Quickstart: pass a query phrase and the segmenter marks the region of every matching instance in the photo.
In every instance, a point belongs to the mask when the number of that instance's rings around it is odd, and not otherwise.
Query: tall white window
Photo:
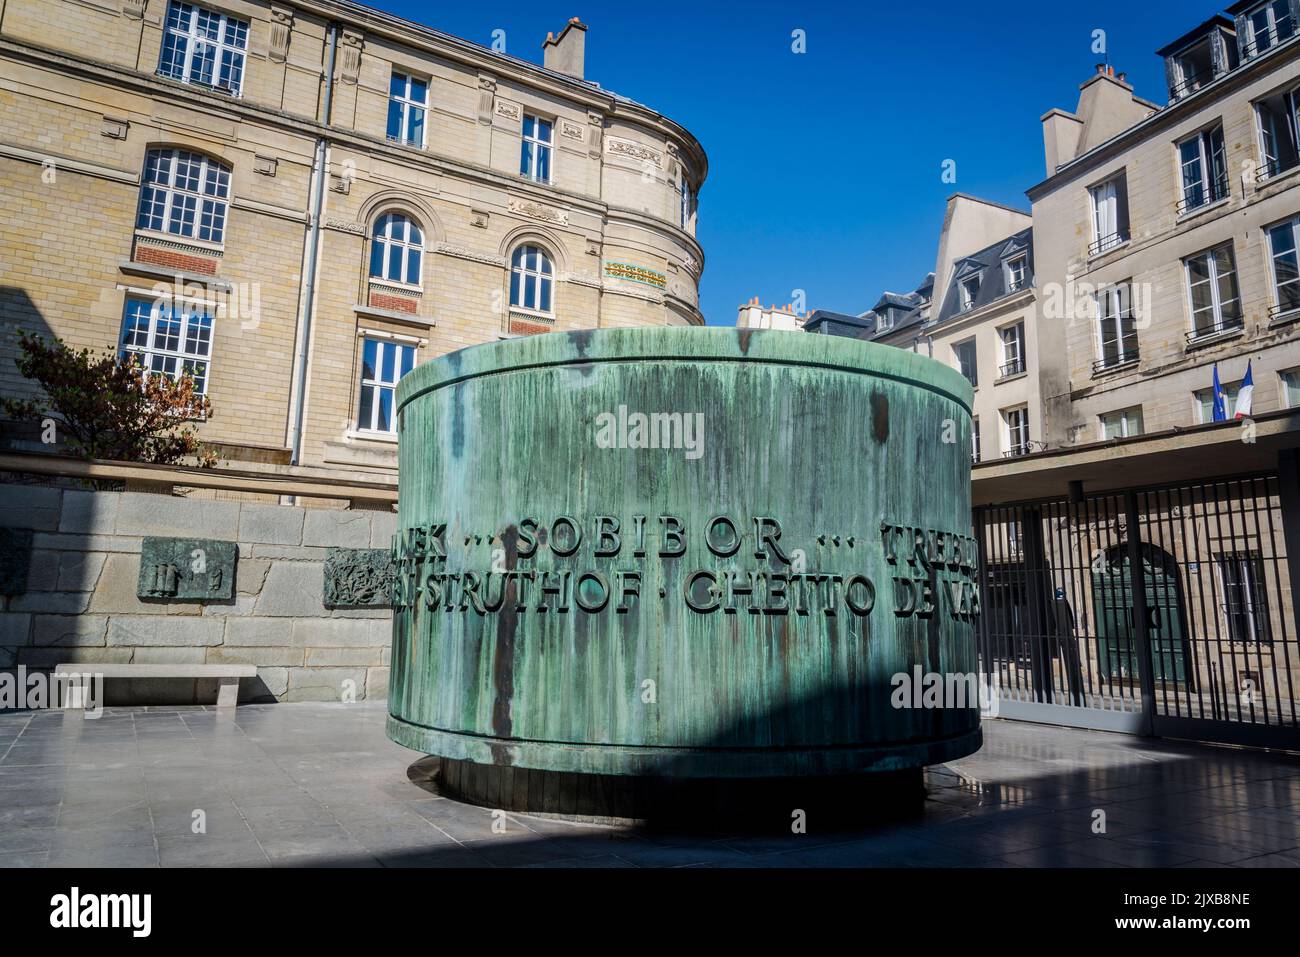
[[[1003,410],[1004,435],[1008,456],[1018,456],[1028,454],[1031,450],[1029,432],[1029,419],[1027,405]]]
[[[425,144],[425,131],[428,94],[428,81],[395,70],[391,75],[387,127],[387,139],[422,148]]]
[[[1194,395],[1198,416],[1198,421],[1203,424],[1213,422],[1213,388],[1197,390]],[[1236,402],[1241,382],[1234,383],[1221,383],[1221,387],[1224,394],[1224,411],[1227,419],[1233,419],[1235,415]]]
[[[1117,411],[1101,416],[1102,438],[1106,440],[1140,435],[1143,431],[1143,423],[1141,406]]]
[[[1228,184],[1223,132],[1221,124],[1182,141],[1178,145],[1182,185],[1182,198],[1178,205],[1178,211],[1182,213],[1207,205],[1225,197],[1228,193]]]
[[[524,245],[516,248],[512,256],[510,284],[510,306],[549,315],[552,311],[553,264],[547,253],[538,246]]]
[[[1091,255],[1099,255],[1129,240],[1129,227],[1126,176],[1122,174],[1089,189],[1092,209],[1093,241],[1089,250]]]
[[[247,22],[188,3],[173,1],[168,6],[158,73],[185,82],[206,85],[237,96],[241,93],[249,28]]]
[[[390,340],[364,338],[363,345],[360,384],[360,399],[357,426],[360,430],[389,433],[395,432],[395,388],[401,377],[412,369],[415,358],[415,346]]]
[[[1300,219],[1292,219],[1267,229],[1269,238],[1275,299],[1275,305],[1271,311],[1276,315],[1288,314],[1300,308],[1300,264],[1298,258]]]
[[[681,175],[680,190],[680,225],[683,230],[688,230],[690,221],[692,202],[692,194],[684,170]]]
[[[421,282],[423,238],[419,226],[408,217],[400,213],[389,213],[380,217],[376,222],[372,237],[370,268],[371,277],[418,286]]]
[[[213,320],[209,312],[194,305],[163,299],[151,300],[128,298],[126,302],[120,350],[121,357],[136,356],[145,370],[175,380],[184,374],[193,377],[195,393],[206,394],[208,385],[208,367],[211,355]]]
[[[972,338],[953,345],[953,352],[958,368],[973,386],[978,386],[978,371],[976,340]]]
[[[972,429],[971,433],[972,443],[972,463],[978,463],[981,459],[981,446],[980,421],[978,417],[972,418]]]
[[[1297,115],[1300,108],[1300,97],[1297,90],[1288,90],[1263,99],[1256,104],[1256,116],[1259,129],[1261,153],[1263,161],[1257,175],[1261,181],[1300,165],[1300,144],[1297,140]]]
[[[1002,351],[1002,363],[999,370],[999,377],[1005,377],[1025,372],[1025,352],[1024,335],[1025,331],[1023,321],[1009,326],[999,329]]]
[[[1300,406],[1300,367],[1279,372],[1282,392],[1282,401],[1283,407],[1290,408]]]
[[[974,307],[980,288],[980,275],[977,273],[959,280],[959,304],[962,311],[970,310]]]
[[[1191,339],[1241,327],[1242,315],[1235,270],[1235,262],[1231,242],[1188,258],[1185,262],[1192,316],[1192,332],[1188,334]]]
[[[1138,359],[1138,345],[1135,324],[1130,305],[1130,284],[1125,282],[1100,289],[1096,295],[1098,323],[1098,340],[1099,360],[1096,367],[1098,371]]]
[[[1246,27],[1243,46],[1244,52],[1247,57],[1257,56],[1294,35],[1295,31],[1295,24],[1290,12],[1288,0],[1271,0],[1257,7],[1246,15]]]
[[[527,178],[540,183],[549,183],[551,176],[551,162],[553,138],[553,122],[526,113],[523,120],[523,134],[521,148],[520,173]]]
[[[217,243],[222,243],[230,188],[229,168],[203,155],[179,149],[154,149],[147,152],[136,228],[155,230]]]
[[[1007,261],[1006,266],[1007,292],[1013,292],[1021,289],[1025,284],[1027,272],[1027,256],[1019,255]]]

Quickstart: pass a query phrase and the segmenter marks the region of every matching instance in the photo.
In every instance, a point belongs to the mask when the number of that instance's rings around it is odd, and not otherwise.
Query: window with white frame
[[[248,22],[191,4],[172,0],[167,9],[158,73],[172,79],[209,86],[237,96],[241,93],[249,29]]]
[[[415,361],[415,345],[388,339],[367,337],[362,340],[362,355],[360,381],[360,395],[357,428],[363,431],[386,433],[396,433],[395,400],[395,388],[401,377],[411,370]]]
[[[147,299],[127,297],[120,346],[120,357],[136,356],[145,371],[175,380],[184,375],[192,377],[196,394],[207,395],[212,342],[213,318],[210,311],[197,305],[169,299]]]
[[[1021,254],[1008,260],[1006,264],[1006,274],[1007,292],[1019,291],[1025,284],[1027,272],[1027,255]]]
[[[146,154],[137,224],[137,228],[154,230],[216,243],[222,243],[230,191],[230,169],[204,155],[180,149],[151,149]]]
[[[1245,14],[1245,28],[1242,47],[1246,57],[1254,57],[1290,38],[1295,32],[1295,24],[1291,14],[1288,0],[1269,0]]]
[[[551,164],[553,137],[553,122],[530,114],[525,114],[523,120],[520,168],[520,174],[528,179],[542,183],[549,183],[551,178]]]
[[[1217,553],[1216,560],[1223,598],[1223,610],[1227,624],[1228,640],[1246,642],[1267,642],[1271,639],[1266,582],[1262,558],[1255,550]]]
[[[1181,172],[1182,198],[1178,206],[1178,212],[1187,212],[1220,200],[1228,195],[1228,181],[1223,130],[1220,124],[1181,141],[1177,145]]]
[[[998,329],[1002,350],[1002,362],[999,372],[1000,378],[1018,374],[1025,371],[1024,322],[1020,322]]]
[[[1288,314],[1300,309],[1300,262],[1297,251],[1300,247],[1300,217],[1271,227],[1267,229],[1270,247],[1272,279],[1274,288],[1275,304],[1272,311],[1274,315]]]
[[[510,302],[511,307],[548,315],[552,313],[553,264],[547,252],[534,244],[518,246],[511,255]]]
[[[972,445],[971,449],[972,457],[972,463],[978,463],[981,459],[981,448],[980,421],[978,417],[972,418],[972,428],[971,435]]]
[[[974,337],[952,345],[953,353],[959,370],[968,380],[972,386],[978,386],[978,368],[976,342]]]
[[[1143,429],[1142,408],[1137,406],[1100,416],[1102,439],[1107,440],[1142,435]]]
[[[961,311],[966,311],[973,308],[980,289],[980,274],[976,273],[959,280],[959,302]]]
[[[1192,317],[1191,339],[1242,327],[1242,313],[1235,269],[1235,259],[1232,246],[1230,242],[1187,258],[1185,264]]]
[[[1136,360],[1139,354],[1135,322],[1130,306],[1131,284],[1127,281],[1100,288],[1096,294],[1099,360],[1097,369],[1104,369]]]
[[[1279,373],[1281,391],[1282,407],[1289,408],[1300,406],[1300,367],[1284,370]]]
[[[428,81],[394,70],[391,76],[387,125],[387,139],[420,148],[425,146],[426,115],[428,106]]]
[[[1008,456],[1018,456],[1027,454],[1031,451],[1029,427],[1029,418],[1027,405],[1007,409],[1002,411],[1004,439]]]
[[[1193,395],[1197,407],[1198,421],[1202,424],[1214,422],[1213,407],[1214,392],[1212,388],[1197,390]],[[1235,415],[1236,402],[1241,382],[1234,383],[1221,383],[1221,388],[1224,394],[1224,411],[1226,419],[1233,419]]]
[[[387,213],[377,219],[372,235],[370,277],[417,286],[421,285],[423,238],[420,228],[413,220],[401,213]]]
[[[1296,89],[1280,92],[1256,102],[1255,110],[1260,139],[1260,148],[1263,161],[1258,174],[1260,179],[1267,179],[1300,165],[1300,143],[1297,139],[1297,119],[1300,108],[1300,98]]]
[[[1175,98],[1181,98],[1197,90],[1211,82],[1215,77],[1214,59],[1212,51],[1212,41],[1210,37],[1206,37],[1170,57],[1169,61],[1173,69],[1171,94]]]
[[[1129,224],[1126,175],[1121,174],[1093,187],[1089,190],[1092,213],[1093,241],[1089,251],[1091,255],[1098,255],[1129,241]]]

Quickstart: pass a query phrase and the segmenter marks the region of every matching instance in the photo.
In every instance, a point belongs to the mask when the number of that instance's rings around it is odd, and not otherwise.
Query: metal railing
[[[1281,324],[1295,321],[1300,318],[1300,305],[1283,306],[1282,304],[1276,304],[1269,307],[1268,312],[1269,320],[1270,324]]]
[[[1003,453],[1003,458],[1015,458],[1031,454],[1033,451],[1032,441],[1024,441],[1026,442],[1014,444]]]
[[[1293,21],[1289,14],[1266,31],[1253,35],[1249,40],[1245,34],[1241,38],[1240,49],[1241,57],[1243,62],[1250,60],[1268,51],[1282,42],[1291,38],[1295,35],[1295,29]],[[1251,31],[1248,25],[1245,30]],[[1266,42],[1260,43],[1261,38]]]
[[[1284,164],[1281,160],[1276,159],[1268,160],[1256,169],[1256,183],[1262,183],[1285,172],[1300,166],[1300,154],[1297,158]]]
[[[1176,212],[1181,215],[1222,200],[1229,195],[1228,176],[1224,175],[1208,183],[1199,181],[1193,188],[1184,188],[1184,196],[1176,205]]]
[[[1129,364],[1137,362],[1139,358],[1139,349],[1135,348],[1123,350],[1110,357],[1103,357],[1093,362],[1092,367],[1093,375]]]
[[[1127,230],[1121,230],[1097,239],[1089,245],[1089,256],[1096,256],[1122,245],[1130,240]]]
[[[1025,363],[1023,357],[1019,357],[1011,360],[999,366],[999,377],[1000,379],[1025,372]]]
[[[1172,99],[1180,99],[1198,90],[1216,78],[1212,68],[1185,75],[1182,79],[1175,83],[1171,89]]]
[[[1228,320],[1209,326],[1196,328],[1185,334],[1185,338],[1188,344],[1193,344],[1203,340],[1214,338],[1218,336],[1241,331],[1245,327],[1242,318],[1232,320]]]

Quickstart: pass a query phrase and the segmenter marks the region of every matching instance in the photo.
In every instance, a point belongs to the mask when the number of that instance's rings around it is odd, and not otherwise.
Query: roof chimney
[[[585,43],[585,34],[588,27],[575,17],[570,19],[557,38],[550,32],[543,44],[545,68],[582,80],[584,75]]]

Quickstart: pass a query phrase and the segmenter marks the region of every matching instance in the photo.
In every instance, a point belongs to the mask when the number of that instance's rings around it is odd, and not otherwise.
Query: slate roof
[[[954,265],[952,276],[934,318],[941,323],[965,311],[973,311],[1003,298],[1013,292],[1007,288],[1007,276],[1003,263],[1023,253],[1026,257],[1026,274],[1021,290],[1032,286],[1034,265],[1031,226],[959,260]],[[959,283],[970,276],[978,273],[980,277],[979,289],[970,310],[960,309]]]
[[[838,313],[826,310],[815,310],[803,323],[803,331],[816,334],[826,334],[861,339],[868,339],[872,337],[876,324],[874,316],[870,318]]]

